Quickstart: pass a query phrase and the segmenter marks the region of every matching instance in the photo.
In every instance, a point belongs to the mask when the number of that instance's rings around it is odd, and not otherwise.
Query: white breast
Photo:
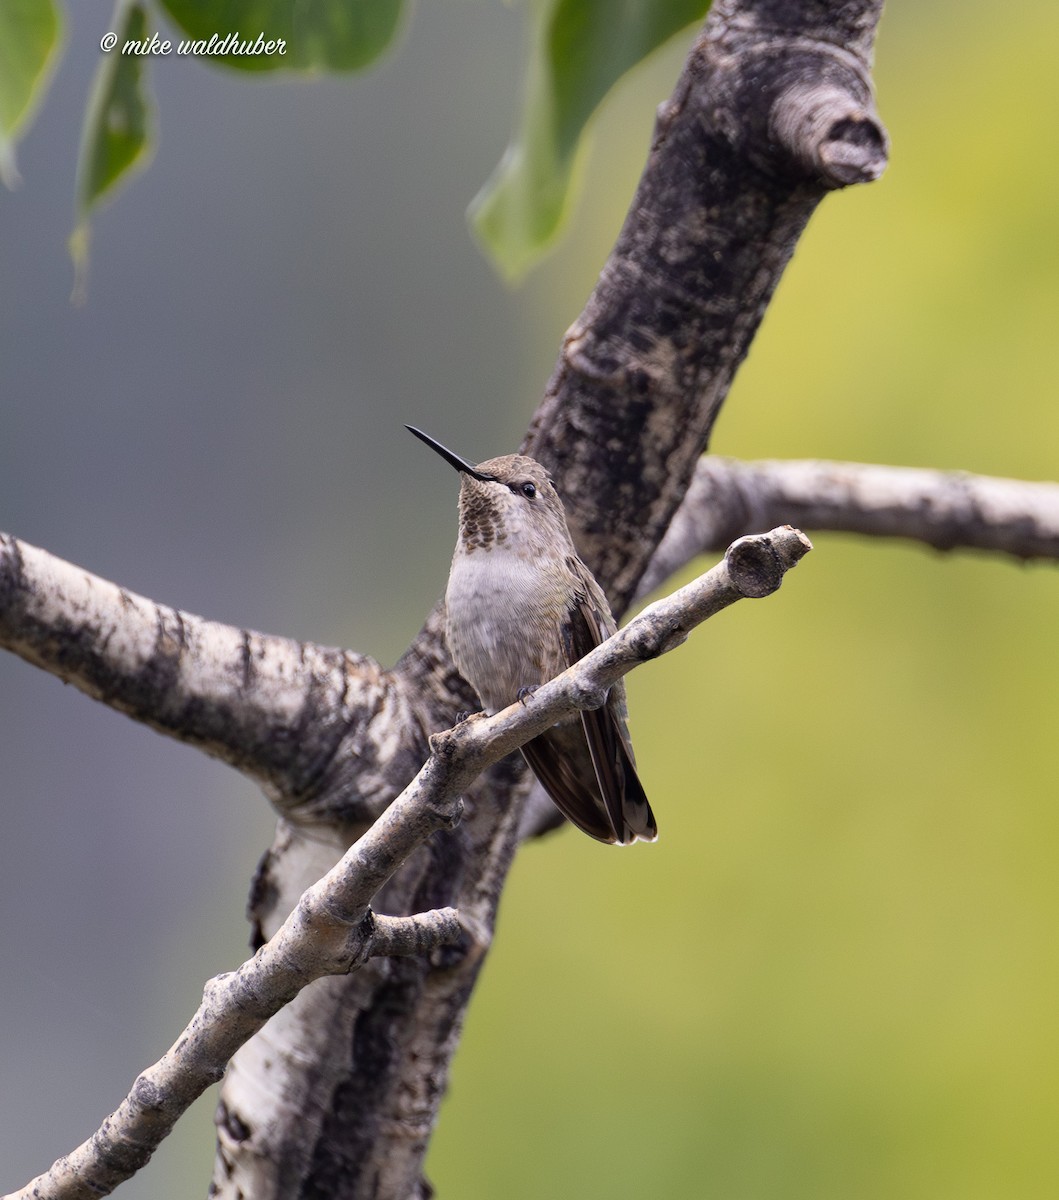
[[[515,701],[519,688],[540,685],[564,667],[559,627],[565,613],[563,598],[569,596],[569,577],[553,559],[536,560],[502,545],[468,554],[459,546],[453,559],[446,596],[447,619],[446,626],[450,649],[461,673],[471,683],[489,711],[496,711]]]

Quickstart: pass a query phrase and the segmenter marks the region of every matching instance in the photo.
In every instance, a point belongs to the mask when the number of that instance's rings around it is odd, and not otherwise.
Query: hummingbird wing
[[[653,842],[657,836],[657,828],[652,810],[635,768],[634,754],[628,732],[624,687],[620,681],[611,689],[607,702],[601,708],[580,714],[599,788],[618,842],[627,843],[639,838]],[[577,590],[568,623],[570,642],[567,652],[570,664],[577,661],[617,630],[607,601],[598,583],[580,560],[576,558],[568,561],[583,586]]]
[[[601,709],[580,713],[580,721],[561,723],[524,746],[523,755],[558,808],[580,829],[601,841],[626,844],[640,838],[653,841],[658,836],[653,814],[636,772],[626,724],[624,690],[619,681]],[[563,625],[563,655],[568,665],[578,661],[616,629],[607,602],[597,582],[580,560],[572,557],[566,561],[579,584]]]

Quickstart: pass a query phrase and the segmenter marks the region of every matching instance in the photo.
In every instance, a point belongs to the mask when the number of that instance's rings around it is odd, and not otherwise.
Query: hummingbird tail
[[[599,719],[601,711],[582,715],[589,720],[577,720],[555,726],[522,747],[523,756],[557,808],[577,827],[596,840],[610,844],[627,844],[637,840],[654,841],[657,836],[657,827],[649,803],[621,738],[604,736],[599,729],[593,728],[593,718]],[[605,750],[605,767],[601,768],[599,758]]]

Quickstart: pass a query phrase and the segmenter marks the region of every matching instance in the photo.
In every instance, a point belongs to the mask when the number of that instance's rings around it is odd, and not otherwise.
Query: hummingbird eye
[[[531,482],[527,481],[519,485],[519,489],[523,495],[532,500],[537,496],[537,487]]]

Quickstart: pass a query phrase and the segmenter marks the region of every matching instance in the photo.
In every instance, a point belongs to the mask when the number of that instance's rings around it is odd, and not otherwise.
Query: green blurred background
[[[662,831],[659,844],[616,853],[566,831],[522,851],[502,907],[498,940],[474,1002],[427,1168],[442,1197],[642,1196],[891,1200],[1054,1197],[1059,1191],[1059,996],[1055,635],[1059,580],[1053,567],[821,535],[814,552],[767,603],[737,605],[630,680],[634,741]],[[623,84],[598,122],[577,216],[555,255],[517,292],[503,289],[467,237],[462,209],[501,153],[516,113],[527,13],[483,0],[420,5],[396,54],[362,79],[312,84],[236,79],[183,59],[156,63],[161,142],[154,165],[97,219],[87,308],[70,309],[66,252],[78,123],[105,18],[72,13],[65,62],[19,158],[23,188],[0,197],[0,526],[148,595],[217,618],[396,658],[440,592],[454,536],[455,490],[400,428],[412,420],[474,459],[513,449],[622,219],[646,149],[655,105],[669,93],[688,43],[669,47]],[[894,146],[883,182],[827,199],[802,242],[714,434],[713,450],[747,458],[817,456],[951,468],[1031,479],[1057,477],[1059,338],[1057,11],[1044,6],[903,2],[886,12],[877,49],[878,100]],[[272,827],[261,797],[223,768],[134,726],[16,661],[0,658],[0,957],[0,1187],[17,1187],[90,1132],[195,1009],[203,979],[242,958],[246,883]],[[123,1196],[163,1198],[200,1193],[208,1173],[213,1097],[208,1096]]]

